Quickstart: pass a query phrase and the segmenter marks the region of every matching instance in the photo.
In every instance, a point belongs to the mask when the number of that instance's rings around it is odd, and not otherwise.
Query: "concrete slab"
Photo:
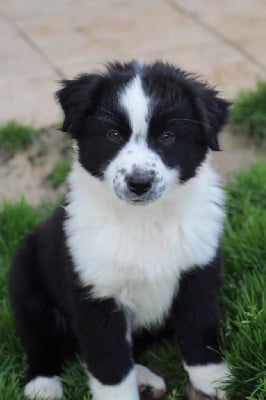
[[[221,32],[225,36],[233,39],[239,37],[248,37],[261,29],[265,30],[265,24],[263,24],[263,18],[265,22],[266,11],[265,0],[223,0],[222,2],[218,0],[171,0],[171,4],[177,6],[177,10],[186,10],[199,19],[206,22],[210,26]]]
[[[264,0],[225,0],[221,1],[217,0],[171,0],[171,4],[180,12],[182,11],[189,13],[196,23],[203,23],[205,27],[210,29],[213,33],[227,40],[243,51],[247,53],[247,56],[252,56],[256,62],[266,68],[266,64],[261,57],[261,52],[251,48],[245,44],[251,40],[254,41],[258,38],[266,38],[266,4]]]
[[[9,23],[0,19],[0,33],[1,37],[0,44],[0,53],[1,57],[0,68],[0,78],[4,79],[5,77],[18,76],[22,79],[25,77],[31,77],[35,75],[41,75],[48,72],[49,73],[53,72],[52,68],[46,63],[36,51],[29,46],[29,45]]]
[[[83,15],[85,10],[88,11],[96,9],[105,9],[117,3],[121,5],[121,1],[116,1],[100,0],[96,1],[80,0],[48,0],[45,2],[42,0],[10,0],[7,2],[2,2],[0,11],[1,15],[13,21],[25,21],[32,20],[41,16],[49,16],[51,17],[57,15],[58,19],[64,14],[69,15],[79,14]]]
[[[55,123],[61,119],[61,112],[54,98],[54,92],[58,89],[58,85],[56,81],[59,78],[53,73],[32,77],[9,76],[4,79],[0,78],[0,122],[3,123],[4,121],[15,120],[21,123],[39,127],[48,126]]]
[[[131,2],[118,3],[114,1],[111,14],[110,7],[90,9],[78,14],[68,14],[64,12],[59,19],[57,15],[51,16],[42,16],[29,20],[19,22],[20,27],[43,51],[58,66],[69,75],[68,68],[82,63],[88,58],[88,65],[106,62],[107,60],[120,59],[124,57],[142,57],[146,53],[181,46],[198,46],[204,43],[211,43],[215,40],[212,35],[185,16],[171,8],[167,3],[155,1],[154,3],[144,1],[139,3]]]
[[[256,60],[262,65],[266,67],[266,17],[264,20],[265,29],[264,27],[264,32],[265,33],[261,34],[257,32],[256,36],[251,37],[247,38],[238,38],[237,43],[238,46],[243,49]]]
[[[59,110],[56,106],[54,101],[53,94],[57,86],[55,82],[58,77],[53,70],[53,68],[47,64],[37,52],[33,50],[10,24],[0,19],[0,34],[2,39],[0,42],[0,56],[1,60],[0,67],[0,121],[15,120],[28,124],[39,126],[54,123],[59,116]]]

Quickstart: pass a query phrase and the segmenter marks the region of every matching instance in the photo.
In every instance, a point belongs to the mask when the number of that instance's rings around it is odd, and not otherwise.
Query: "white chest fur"
[[[218,179],[206,162],[198,172],[197,176],[169,193],[162,199],[148,206],[136,206],[128,205],[115,198],[98,179],[91,177],[76,161],[69,178],[69,203],[66,210],[68,215],[65,225],[68,246],[81,282],[84,286],[93,285],[95,297],[113,297],[130,311],[132,328],[159,323],[168,312],[174,294],[178,288],[178,281],[181,273],[195,266],[203,266],[209,263],[215,255],[222,228],[223,214],[223,192],[220,188]]]

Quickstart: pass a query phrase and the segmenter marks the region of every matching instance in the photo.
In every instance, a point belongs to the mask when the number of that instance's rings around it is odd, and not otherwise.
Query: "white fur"
[[[94,377],[91,374],[90,379],[90,387],[92,394],[92,399],[95,400],[139,400],[139,396],[137,388],[136,372],[135,369],[132,369],[124,380],[118,384],[114,385],[104,385]]]
[[[135,365],[137,377],[137,381],[140,391],[142,387],[148,386],[152,387],[154,393],[157,394],[157,397],[162,397],[162,396],[166,391],[166,386],[164,380],[159,376],[153,373],[152,371],[142,365],[136,364]]]
[[[93,177],[76,161],[69,177],[69,186],[68,205],[66,209],[68,217],[65,222],[67,243],[74,261],[75,269],[83,286],[93,285],[94,290],[93,295],[97,298],[114,297],[129,313],[132,329],[159,323],[167,315],[174,295],[178,288],[178,281],[182,272],[187,271],[196,265],[203,266],[209,263],[215,256],[222,228],[224,196],[215,173],[211,169],[207,160],[197,172],[196,176],[185,183],[174,187],[158,200],[145,206],[134,206],[120,200],[98,179]]]
[[[194,388],[210,396],[215,396],[219,399],[223,399],[225,392],[221,388],[229,374],[230,374],[227,365],[224,363],[214,364],[210,364],[203,366],[202,365],[196,366],[189,366],[184,363],[184,367],[188,374],[191,382]]]
[[[32,380],[25,386],[24,393],[27,398],[37,400],[37,399],[46,400],[60,400],[63,396],[63,392],[61,382],[57,376],[51,377],[45,377],[39,376]]]
[[[136,137],[145,139],[147,135],[148,123],[149,99],[144,92],[140,76],[136,75],[128,84],[123,90],[119,97],[119,102],[123,108],[124,108],[128,115],[132,130],[132,137]]]

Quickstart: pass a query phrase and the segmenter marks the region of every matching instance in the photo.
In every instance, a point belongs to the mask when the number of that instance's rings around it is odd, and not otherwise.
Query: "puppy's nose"
[[[149,191],[152,185],[153,181],[153,179],[151,175],[147,173],[135,173],[131,175],[128,175],[126,178],[127,185],[129,190],[134,193],[140,196],[144,194],[148,191]]]

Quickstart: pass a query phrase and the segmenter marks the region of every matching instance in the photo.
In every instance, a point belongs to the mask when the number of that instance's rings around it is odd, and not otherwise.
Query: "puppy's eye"
[[[109,140],[115,143],[119,143],[118,144],[123,142],[124,140],[124,139],[121,133],[115,130],[111,130],[107,132],[106,136],[108,139]]]
[[[167,145],[173,143],[175,140],[175,136],[172,132],[168,131],[167,131],[165,132],[164,132],[160,135],[158,140],[160,144]]]

